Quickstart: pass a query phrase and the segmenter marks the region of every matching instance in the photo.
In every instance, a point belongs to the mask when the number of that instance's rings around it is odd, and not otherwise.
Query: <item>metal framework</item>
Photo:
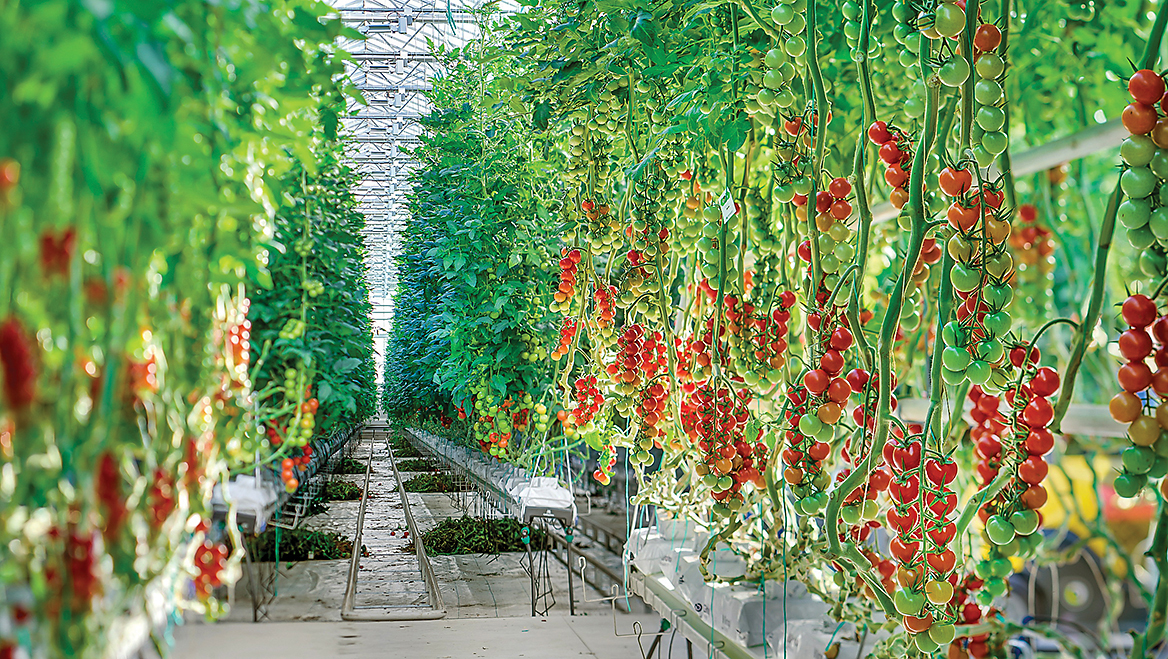
[[[441,63],[431,54],[431,46],[460,47],[478,35],[478,28],[468,9],[477,5],[476,0],[398,0],[330,0],[344,22],[366,36],[363,40],[343,39],[340,44],[354,56],[347,72],[353,84],[363,91],[367,105],[352,102],[342,124],[352,139],[351,158],[360,177],[355,192],[367,220],[365,240],[368,252],[368,283],[370,288],[379,378],[388,335],[393,320],[393,297],[397,282],[395,258],[399,248],[399,234],[407,217],[406,196],[410,190],[409,173],[417,163],[410,152],[418,143],[422,128],[417,121],[432,109],[424,93],[432,88],[431,80],[442,73]]]

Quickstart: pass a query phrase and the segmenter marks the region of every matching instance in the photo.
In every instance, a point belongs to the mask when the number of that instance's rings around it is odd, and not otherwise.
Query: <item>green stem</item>
[[[1095,261],[1095,272],[1091,296],[1086,316],[1077,331],[1074,346],[1071,353],[1059,396],[1054,408],[1054,415],[1050,428],[1053,433],[1061,435],[1061,423],[1069,407],[1073,394],[1078,372],[1082,365],[1082,361],[1101,313],[1106,285],[1106,271],[1108,258],[1115,229],[1117,212],[1123,193],[1117,181],[1101,226]],[[1168,12],[1159,12],[1163,15],[1168,16]]]
[[[953,290],[951,280],[951,271],[954,266],[954,260],[947,249],[943,251],[941,266],[942,277],[939,285],[937,326],[938,334],[934,339],[931,358],[930,403],[926,419],[927,433],[925,437],[926,446],[930,438],[934,438],[935,444],[939,449],[944,438],[940,431],[941,405],[944,392],[944,384],[942,378],[942,364],[941,355],[944,343],[940,338],[940,328],[947,323],[952,312],[953,300]],[[957,413],[960,416],[960,407]]]
[[[963,55],[969,71],[969,75],[962,86],[961,95],[962,108],[961,113],[961,152],[964,153],[971,148],[971,131],[973,122],[974,92],[974,87],[976,80],[976,73],[974,69],[973,46],[972,40],[978,24],[979,0],[967,0],[966,11],[966,24],[962,36],[962,45]]]
[[[867,142],[867,127],[878,118],[873,97],[870,68],[867,55],[870,37],[872,0],[863,0],[861,30],[858,46],[862,54],[859,64],[859,74],[863,99],[863,115],[853,163],[853,186],[858,216],[858,238],[855,263],[857,271],[847,312],[847,316],[851,330],[861,354],[861,358],[866,369],[870,372],[873,367],[871,355],[872,350],[862,330],[862,324],[859,319],[862,292],[873,217],[867,196],[864,177]]]
[[[808,305],[815,307],[822,273],[818,244],[818,227],[816,221],[816,200],[825,152],[825,137],[827,122],[828,106],[818,56],[818,47],[817,0],[809,0],[807,8],[806,30],[808,41],[807,60],[812,82],[815,100],[813,117],[816,125],[812,136],[814,151],[811,166],[811,186],[807,200],[808,233],[812,255],[812,280],[809,286],[808,297]],[[809,342],[809,349],[814,346],[814,342]]]

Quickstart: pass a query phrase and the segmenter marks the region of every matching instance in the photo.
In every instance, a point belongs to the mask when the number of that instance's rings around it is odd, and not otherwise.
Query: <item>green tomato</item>
[[[1133,229],[1141,227],[1148,224],[1152,213],[1151,204],[1148,199],[1133,199],[1129,198],[1122,202],[1117,210],[1117,219],[1122,226],[1129,229]]]
[[[1002,88],[1000,84],[994,80],[983,79],[976,83],[974,89],[974,99],[981,105],[995,105],[1002,98]]]
[[[840,517],[843,522],[848,525],[851,526],[858,524],[861,518],[861,505],[853,505],[842,506],[840,513]]]
[[[1133,167],[1143,167],[1148,165],[1156,155],[1159,149],[1148,135],[1133,135],[1122,141],[1120,149],[1120,155],[1127,164]]]
[[[933,28],[941,35],[947,37],[954,37],[961,33],[964,29],[966,20],[965,13],[958,5],[950,3],[941,3],[936,6]],[[968,75],[968,68],[965,73]]]
[[[765,60],[765,64],[772,69],[777,69],[784,63],[788,61],[787,55],[781,48],[772,48],[766,53]]]
[[[1015,530],[1011,523],[1005,516],[999,514],[993,516],[987,521],[985,529],[990,541],[997,545],[1005,545],[1015,538]]]
[[[774,22],[781,26],[787,25],[795,16],[795,9],[790,5],[781,3],[772,8],[771,17]]]
[[[957,291],[964,292],[972,291],[980,285],[982,276],[981,272],[965,264],[957,263],[951,272],[951,281],[953,286]]]
[[[994,309],[1001,309],[1007,306],[1013,298],[1013,289],[1008,285],[1002,284],[987,286],[983,291],[983,298],[988,305]]]
[[[795,35],[788,39],[784,47],[787,53],[793,57],[798,57],[806,51],[806,41],[801,37]]]
[[[1168,258],[1164,253],[1153,250],[1145,250],[1140,254],[1139,261],[1139,265],[1142,272],[1146,275],[1153,277],[1162,278],[1168,268]]]
[[[993,364],[999,361],[1005,352],[1002,343],[998,339],[994,338],[982,341],[977,344],[976,350],[978,358],[987,363]]]
[[[977,112],[975,119],[980,127],[987,131],[999,131],[1005,123],[1005,115],[1003,110],[995,106],[983,106]]]
[[[1003,310],[988,314],[984,318],[983,323],[987,330],[991,336],[1002,336],[1010,330],[1012,322],[1011,316],[1008,312]]]
[[[944,367],[957,372],[964,371],[971,361],[971,356],[965,349],[950,346],[944,349],[942,355],[942,362]]]
[[[1147,474],[1147,478],[1161,478],[1168,475],[1168,457],[1158,455],[1153,465]]]
[[[1146,250],[1156,243],[1156,239],[1150,228],[1146,225],[1135,229],[1129,230],[1127,234],[1129,243],[1138,250]]]
[[[1129,198],[1140,199],[1147,197],[1155,190],[1158,180],[1151,170],[1146,167],[1132,167],[1124,171],[1120,180],[1122,190]]]
[[[1007,581],[1000,577],[992,577],[984,582],[984,589],[994,598],[1002,597],[1006,594],[1008,587]]]
[[[955,56],[941,66],[938,75],[941,81],[947,86],[955,88],[961,86],[968,78],[970,73],[968,64],[963,57]]]
[[[1168,180],[1168,151],[1162,150],[1158,150],[1149,164],[1151,170],[1160,181]]]
[[[926,655],[931,655],[935,653],[940,649],[940,645],[932,638],[931,634],[936,625],[923,633],[916,634],[912,636],[912,642],[920,652]]]
[[[903,104],[903,108],[906,115],[912,118],[919,118],[923,116],[925,108],[923,100],[915,96],[905,100]]]
[[[1137,474],[1146,474],[1153,466],[1157,457],[1152,448],[1143,446],[1131,446],[1122,451],[1121,458],[1124,468],[1128,473]]]
[[[937,648],[947,645],[953,641],[956,636],[956,630],[953,624],[942,623],[935,624],[929,629],[928,634],[929,638],[935,643]],[[918,636],[918,648],[925,652],[925,648],[920,648],[919,635]]]
[[[981,137],[981,144],[987,151],[995,156],[1005,151],[1008,146],[1008,137],[1003,131],[988,131]]]
[[[980,360],[973,360],[965,371],[966,377],[974,384],[984,384],[989,378],[991,374],[991,366],[987,362]]]
[[[967,339],[967,334],[957,321],[950,321],[943,326],[942,331],[943,340],[945,344],[953,346],[962,346],[966,345]]]
[[[980,55],[975,62],[975,68],[979,77],[986,79],[996,79],[1001,75],[1005,68],[1005,64],[1000,56],[993,52],[988,52]]]
[[[1116,477],[1113,486],[1117,495],[1124,498],[1132,498],[1138,496],[1141,490],[1147,482],[1147,476],[1140,474],[1130,474],[1124,473]]]
[[[763,85],[769,90],[776,90],[780,88],[785,84],[782,75],[778,69],[770,69],[763,76]]]
[[[1017,533],[1021,536],[1029,536],[1037,530],[1040,521],[1038,513],[1033,510],[1026,509],[1017,511],[1011,515],[1010,520]],[[997,575],[1001,577],[1006,575]]]
[[[908,616],[917,616],[924,609],[925,598],[922,593],[915,592],[908,588],[902,588],[897,590],[893,598],[894,605],[897,611],[903,615]]]

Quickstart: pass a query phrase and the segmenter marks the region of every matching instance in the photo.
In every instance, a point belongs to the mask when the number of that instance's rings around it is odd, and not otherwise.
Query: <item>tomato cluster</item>
[[[581,209],[584,213],[585,221],[583,228],[584,238],[594,251],[613,245],[619,238],[617,231],[619,224],[610,213],[610,207],[606,204],[591,200],[586,200],[581,203]]]
[[[742,487],[748,483],[761,488],[764,484],[763,473],[766,467],[766,445],[757,437],[745,437],[746,424],[749,418],[747,407],[752,397],[748,390],[715,389],[709,385],[702,385],[686,398],[682,405],[682,427],[697,443],[701,459],[696,465],[697,473],[711,490],[711,495],[715,502],[714,511],[723,516],[741,506],[743,499]]]
[[[879,120],[872,123],[867,130],[867,136],[871,142],[879,147],[878,156],[886,167],[884,174],[885,181],[892,189],[888,200],[898,209],[902,209],[908,200],[907,186],[909,181],[912,158],[912,153],[909,147],[911,140],[908,135],[883,121]]]
[[[576,290],[578,267],[582,257],[579,249],[569,249],[565,246],[562,253],[562,257],[559,262],[560,272],[560,281],[557,291],[553,296],[552,311],[566,313],[569,309]]]
[[[598,380],[594,375],[580,377],[575,380],[573,388],[573,398],[574,404],[568,413],[571,424],[577,427],[587,426],[599,411],[605,400],[598,387]]]
[[[565,316],[563,322],[559,335],[559,344],[550,355],[553,360],[558,361],[571,352],[571,346],[577,332],[577,322],[575,318],[570,316]]]
[[[1039,325],[1048,317],[1053,292],[1054,246],[1050,229],[1038,220],[1038,210],[1033,204],[1022,204],[1018,210],[1018,225],[1009,238],[1018,267],[1013,284],[1020,300],[1025,302],[1018,311],[1034,325]]]
[[[230,552],[226,544],[214,542],[206,538],[195,550],[195,566],[198,572],[194,580],[197,595],[204,599],[210,597],[212,589],[222,584],[222,573],[225,567]]]
[[[1128,297],[1122,306],[1122,317],[1129,327],[1118,339],[1119,352],[1126,362],[1119,370],[1118,379],[1122,391],[1113,397],[1109,405],[1111,414],[1116,421],[1128,424],[1128,437],[1131,444],[1121,452],[1122,472],[1114,482],[1115,492],[1122,497],[1136,497],[1150,480],[1164,477],[1168,472],[1168,406],[1163,403],[1168,399],[1168,316],[1160,316],[1156,303],[1145,295],[1136,294]],[[1146,362],[1153,354],[1157,370],[1153,372]],[[1159,402],[1153,409],[1153,391]]]
[[[1120,187],[1127,198],[1118,208],[1117,219],[1127,230],[1128,241],[1140,252],[1139,265],[1144,274],[1158,279],[1163,277],[1167,268],[1165,250],[1168,246],[1168,187],[1162,184],[1168,177],[1168,100],[1163,79],[1153,71],[1145,69],[1134,72],[1127,86],[1133,101],[1122,112],[1122,122],[1131,135],[1121,145],[1120,154],[1126,166],[1120,178]]]
[[[36,397],[36,387],[37,371],[33,359],[31,347],[32,339],[26,331],[20,320],[15,317],[9,317],[0,326],[0,365],[3,371],[3,381],[4,393],[7,403],[12,410],[21,411],[27,409]]]
[[[946,383],[956,384],[966,380],[979,385],[989,382],[999,388],[1006,384],[1007,376],[1003,368],[1005,349],[1003,341],[1012,324],[1011,314],[1006,309],[1013,298],[1013,291],[1009,284],[1013,271],[1013,261],[1005,243],[1011,232],[1008,214],[1001,209],[1003,194],[988,186],[970,194],[972,175],[964,170],[948,168],[941,175],[941,188],[954,199],[948,211],[949,222],[956,230],[947,242],[947,248],[956,263],[950,273],[953,288],[962,302],[957,308],[956,319],[943,326],[942,377]]]
[[[1001,42],[1001,32],[997,26],[991,23],[979,24],[973,38],[974,52],[974,69],[978,79],[974,86],[975,113],[972,134],[974,142],[973,154],[978,166],[984,168],[990,166],[998,155],[1005,151],[1008,145],[1008,135],[1005,129],[1006,113],[1001,106],[1004,102],[1003,82],[1006,70],[1006,60],[996,52]]]

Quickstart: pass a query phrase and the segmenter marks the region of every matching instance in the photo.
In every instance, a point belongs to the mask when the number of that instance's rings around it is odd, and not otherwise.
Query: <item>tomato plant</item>
[[[258,415],[251,370],[255,357],[248,316],[252,283],[264,278],[263,250],[270,239],[279,183],[296,161],[313,162],[312,135],[343,95],[335,80],[344,70],[331,45],[345,28],[316,1],[291,0],[259,5],[190,1],[167,3],[0,3],[0,79],[9,92],[0,112],[7,129],[0,137],[0,358],[3,384],[0,406],[0,544],[0,656],[23,650],[44,657],[96,657],[128,651],[144,615],[165,616],[176,605],[214,613],[221,609],[211,591],[236,577],[239,556],[229,556],[222,529],[210,526],[210,489],[244,458],[234,450],[256,432]]]
[[[391,400],[412,383],[433,383],[420,407],[462,405],[460,386],[485,398],[475,350],[454,338],[487,289],[478,278],[456,281],[460,262],[437,264],[471,217],[493,217],[501,201],[481,176],[477,187],[461,184],[465,163],[502,162],[488,144],[460,141],[475,118],[491,117],[492,138],[516,153],[536,152],[558,180],[533,183],[512,198],[544,201],[563,224],[501,235],[500,251],[546,250],[554,288],[541,299],[556,320],[528,325],[551,346],[551,363],[491,374],[499,383],[521,378],[524,392],[546,391],[561,408],[544,449],[555,454],[584,441],[600,458],[593,477],[604,483],[621,455],[639,483],[631,503],[701,520],[713,532],[702,559],[723,542],[743,551],[751,580],[798,574],[848,619],[866,625],[883,615],[898,630],[873,648],[874,655],[1005,656],[1013,626],[998,616],[1016,566],[1042,557],[1047,475],[1072,395],[1099,403],[1120,388],[1111,410],[1131,427],[1115,489],[1132,497],[1163,476],[1158,393],[1163,387],[1157,329],[1165,278],[1162,150],[1167,143],[1158,55],[1167,12],[1150,17],[1090,3],[848,1],[527,3],[456,66],[494,74],[438,93],[407,239],[399,304],[410,304],[410,325],[386,380]],[[1088,126],[1114,116],[1133,134],[1120,150],[1126,163],[1117,179],[1111,153],[1021,178],[1011,162],[1016,152]],[[503,404],[464,410],[492,455],[515,459],[496,442],[511,430]],[[1148,629],[1136,640],[1134,658],[1161,641],[1168,582],[1159,580]],[[1103,308],[1126,297],[1120,368],[1096,338],[1116,326]],[[1151,555],[1162,568],[1168,548],[1168,515],[1162,502]],[[469,154],[443,161],[434,147],[447,143]],[[1112,250],[1117,221],[1128,239]]]

